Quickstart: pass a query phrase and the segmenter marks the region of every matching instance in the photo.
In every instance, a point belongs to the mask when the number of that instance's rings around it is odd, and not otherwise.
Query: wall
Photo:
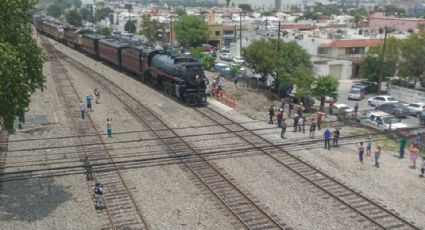
[[[369,18],[369,26],[372,27],[386,27],[384,26],[394,27],[398,30],[402,31],[406,31],[409,29],[416,29],[418,28],[418,24],[419,22],[423,22],[424,20],[407,19],[389,18]]]
[[[395,85],[390,85],[389,90],[389,94],[398,100],[405,102],[421,102],[425,101],[425,92],[420,91],[406,88],[397,86]]]

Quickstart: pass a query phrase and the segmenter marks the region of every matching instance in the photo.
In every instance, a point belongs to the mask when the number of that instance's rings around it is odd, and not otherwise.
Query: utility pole
[[[242,11],[240,14],[240,32],[239,36],[240,40],[240,55],[242,51]]]
[[[279,20],[278,27],[278,39],[277,44],[278,42],[277,46],[278,44],[277,49],[278,53],[280,50],[280,39],[281,27],[281,23]]]
[[[384,69],[384,60],[386,48],[386,44],[387,36],[388,27],[386,26],[385,25],[384,32],[384,39],[382,53],[380,63],[380,67],[378,83],[378,94],[381,94],[381,87],[383,75]]]

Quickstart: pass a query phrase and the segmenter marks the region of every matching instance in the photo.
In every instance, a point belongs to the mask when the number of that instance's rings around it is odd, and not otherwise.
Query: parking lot
[[[354,106],[357,102],[359,106],[359,111],[366,110],[374,109],[374,107],[372,106],[368,106],[367,100],[371,97],[377,96],[377,94],[366,94],[365,98],[363,100],[357,101],[352,100],[348,100],[348,96],[347,96],[351,88],[352,83],[353,85],[353,80],[341,80],[340,83],[338,91],[338,99],[337,103],[342,103],[348,105],[349,107],[354,109]],[[419,126],[419,123],[418,118],[411,116],[406,117],[408,118],[402,118],[401,121],[409,127],[415,127]],[[316,103],[320,103],[317,100]]]

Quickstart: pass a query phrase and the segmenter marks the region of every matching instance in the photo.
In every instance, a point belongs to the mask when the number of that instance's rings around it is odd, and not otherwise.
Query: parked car
[[[348,95],[348,100],[359,100],[359,101],[363,99],[364,99],[365,95],[365,90],[361,88],[354,88],[356,87],[352,88]]]
[[[420,125],[425,126],[425,111],[421,112],[421,113],[418,118],[419,118]]]
[[[228,61],[232,61],[233,57],[230,53],[221,53],[220,55],[220,59],[223,60]]]
[[[378,90],[378,84],[374,82],[365,81],[361,81],[352,85],[352,88],[363,88],[365,90],[365,94],[376,93]]]
[[[245,61],[244,61],[242,57],[238,56],[235,56],[232,61],[236,64],[238,64],[243,65]]]
[[[351,113],[353,112],[353,108],[352,110],[348,105],[344,104],[333,104],[331,108],[332,109],[332,113],[335,115],[339,113],[341,111],[343,111],[347,113]]]
[[[410,113],[407,107],[406,107],[401,103],[386,103],[375,107],[376,110],[384,111],[385,112],[393,115],[398,118],[403,118],[407,117]]]
[[[380,112],[372,112],[368,113],[367,118],[368,116],[368,122],[374,126],[384,130],[389,130],[389,129],[391,125],[391,130],[403,129],[408,127],[406,124],[402,123],[400,119],[398,119],[391,115],[387,113],[379,111]]]
[[[389,103],[397,103],[398,101],[394,98],[390,96],[386,95],[381,95],[379,96],[373,97],[368,99],[368,105],[371,106],[378,106],[382,104]]]
[[[408,109],[410,113],[410,115],[412,115],[418,117],[419,117],[419,116],[425,109],[425,103],[421,102],[413,102],[415,103],[410,103],[406,106]]]
[[[220,52],[225,53],[229,53],[230,52],[230,48],[226,47],[224,47],[220,49]]]

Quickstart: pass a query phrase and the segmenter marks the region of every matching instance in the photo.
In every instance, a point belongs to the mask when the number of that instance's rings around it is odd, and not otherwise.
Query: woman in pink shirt
[[[419,149],[417,144],[413,144],[415,145],[411,145],[410,149],[409,147],[410,155],[410,159],[412,163],[412,167],[416,168],[416,163],[419,153]]]

